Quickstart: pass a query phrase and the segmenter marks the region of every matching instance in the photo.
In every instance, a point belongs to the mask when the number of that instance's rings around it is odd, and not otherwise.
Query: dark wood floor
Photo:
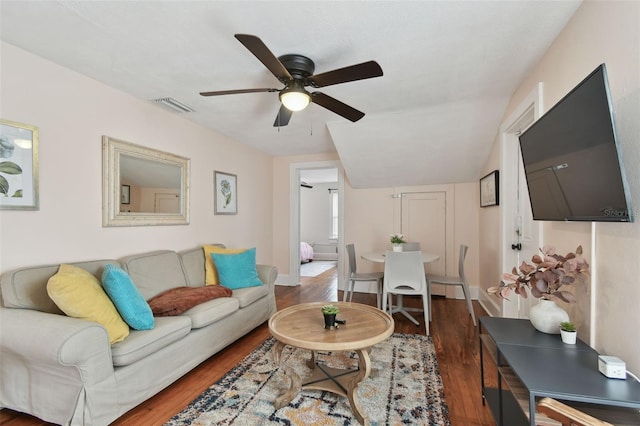
[[[451,421],[453,426],[489,426],[495,424],[487,407],[482,405],[479,365],[477,328],[474,327],[463,300],[454,300],[434,297],[432,304],[433,318],[430,328],[430,333],[436,349]],[[213,356],[169,387],[119,418],[113,425],[161,425],[182,409],[269,336],[269,331],[265,323],[224,350]],[[335,301],[342,297],[342,292],[337,290],[337,274],[335,268],[315,278],[302,278],[303,285],[295,287],[276,286],[277,306],[281,309],[295,304],[314,301]],[[36,418],[6,409],[0,411],[0,424],[9,426],[42,425],[48,424]],[[416,326],[401,315],[395,314],[395,332],[425,334],[424,324]],[[355,293],[353,302],[375,305],[375,295]],[[405,297],[405,306],[420,306],[420,300]],[[474,302],[475,315],[486,315],[480,305]]]

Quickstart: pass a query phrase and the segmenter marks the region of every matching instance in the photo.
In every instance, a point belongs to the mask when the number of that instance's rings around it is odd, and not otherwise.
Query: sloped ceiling
[[[556,1],[259,1],[51,1],[43,2],[3,0],[0,4],[2,40],[145,100],[172,97],[196,110],[183,116],[247,145],[276,156],[338,152],[351,184],[358,188],[477,181],[510,96],[573,15],[581,2],[572,0]],[[233,37],[235,33],[257,34],[276,56],[297,52],[313,59],[318,73],[370,60],[378,61],[384,72],[383,77],[330,86],[319,90],[366,113],[364,118],[354,124],[314,104],[294,115],[287,127],[272,127],[279,105],[277,93],[255,93],[204,98],[198,94],[203,91],[271,87],[283,87],[253,55]]]

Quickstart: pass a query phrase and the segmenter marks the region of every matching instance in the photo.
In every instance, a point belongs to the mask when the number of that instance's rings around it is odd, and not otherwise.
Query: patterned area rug
[[[308,263],[301,264],[300,269],[300,275],[306,277],[315,277],[338,265],[336,261],[322,261],[316,260]]]
[[[312,390],[304,390],[286,407],[275,410],[273,401],[287,385],[288,381],[284,375],[273,363],[269,352],[275,341],[270,337],[220,380],[188,405],[184,410],[172,418],[166,425],[295,425],[359,425],[358,421],[353,417],[347,398],[327,392]],[[359,385],[358,394],[363,410],[369,417],[370,425],[450,425],[443,387],[433,345],[429,336],[396,334],[374,347],[371,352],[372,368],[371,375]],[[286,347],[283,359],[304,378],[310,372],[305,363],[309,356],[308,351]],[[331,355],[320,353],[318,357],[325,364],[338,368],[355,366],[357,362],[355,353],[344,352]]]

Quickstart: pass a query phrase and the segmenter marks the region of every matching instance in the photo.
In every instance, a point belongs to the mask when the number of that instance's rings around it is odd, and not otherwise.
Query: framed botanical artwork
[[[499,205],[499,171],[495,170],[480,179],[480,206],[482,207],[495,206]]]
[[[38,149],[38,127],[5,120],[0,120],[0,209],[9,210],[39,210],[39,203],[38,184],[39,180]]]
[[[121,185],[121,204],[130,204],[130,185]]]
[[[237,175],[226,173],[218,171],[214,171],[214,214],[219,215],[232,215],[237,214]]]

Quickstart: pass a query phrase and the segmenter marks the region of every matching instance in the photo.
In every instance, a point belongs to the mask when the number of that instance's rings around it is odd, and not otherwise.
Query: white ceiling
[[[183,116],[252,147],[277,156],[337,152],[353,187],[378,187],[475,181],[479,178],[510,96],[573,15],[580,2],[575,0],[551,1],[257,1],[0,1],[1,39],[144,100],[172,97],[196,110]],[[198,92],[234,89],[283,87],[271,73],[233,36],[237,33],[257,34],[276,56],[297,52],[313,59],[318,73],[371,60],[377,61],[385,73],[382,77],[331,86],[319,90],[366,113],[364,118],[354,124],[314,104],[293,116],[288,126],[279,129],[272,127],[279,105],[277,93],[256,93],[202,98]]]

